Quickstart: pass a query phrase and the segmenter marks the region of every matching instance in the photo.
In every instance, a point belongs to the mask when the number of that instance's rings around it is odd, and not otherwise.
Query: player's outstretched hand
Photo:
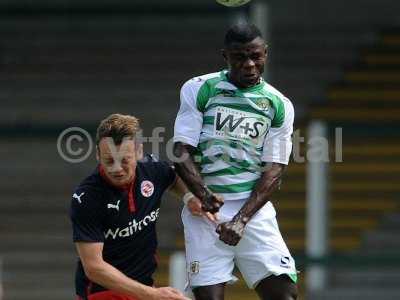
[[[196,197],[192,197],[188,202],[187,204],[187,208],[188,208],[192,215],[202,217],[204,216],[205,217],[212,222],[216,224],[217,224],[218,218],[218,217],[217,213],[213,214],[209,212],[205,212],[202,208],[202,204],[200,200]]]
[[[190,298],[185,297],[181,292],[173,288],[169,287],[163,287],[159,288],[154,288],[153,291],[152,296],[151,294],[150,298],[144,299],[142,300],[190,300]]]
[[[217,213],[224,203],[223,197],[217,194],[212,193],[212,192],[207,189],[207,192],[204,198],[202,200],[201,198],[202,205],[202,209],[207,212],[209,212],[213,214]]]
[[[236,246],[239,242],[243,235],[245,226],[246,224],[239,219],[235,220],[234,220],[227,222],[222,223],[217,226],[216,231],[219,235],[219,239],[225,243],[231,246]]]

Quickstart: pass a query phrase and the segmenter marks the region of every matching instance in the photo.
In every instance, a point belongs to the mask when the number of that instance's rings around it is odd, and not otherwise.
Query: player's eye
[[[251,55],[251,59],[256,60],[261,60],[263,58],[263,54],[261,53],[255,53]]]
[[[126,157],[124,158],[123,158],[121,162],[123,163],[121,164],[129,164],[131,160],[131,158],[130,157]]]
[[[105,160],[105,163],[108,165],[112,165],[113,164],[113,160],[112,159],[109,159]]]
[[[241,54],[233,54],[233,58],[236,60],[244,60],[245,58],[245,56]]]

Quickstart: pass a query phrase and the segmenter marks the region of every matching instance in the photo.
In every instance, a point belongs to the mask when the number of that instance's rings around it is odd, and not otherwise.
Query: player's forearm
[[[258,181],[255,188],[252,193],[249,199],[243,206],[235,216],[234,220],[240,220],[246,224],[253,216],[258,211],[268,202],[271,196],[275,190],[279,187],[283,173],[284,173],[286,166],[282,164],[273,163],[271,167],[264,171],[261,177]]]
[[[193,194],[200,199],[205,198],[209,192],[205,185],[203,180],[194,162],[193,157],[191,153],[188,148],[191,147],[178,142],[174,146],[174,155],[178,158],[179,162],[175,162],[174,165],[177,173],[182,179],[186,185]]]
[[[128,277],[111,265],[105,262],[91,267],[86,270],[86,274],[90,280],[110,290],[135,297],[139,299],[148,299],[152,288],[142,284]]]
[[[184,195],[189,191],[187,187],[180,177],[178,175],[173,185],[168,189],[168,193],[172,194],[172,196],[173,196],[179,200],[181,200]]]

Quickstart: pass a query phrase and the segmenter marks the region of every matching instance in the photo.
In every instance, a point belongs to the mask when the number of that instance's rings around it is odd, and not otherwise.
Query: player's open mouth
[[[257,78],[257,74],[246,74],[243,76],[247,79],[256,79]]]

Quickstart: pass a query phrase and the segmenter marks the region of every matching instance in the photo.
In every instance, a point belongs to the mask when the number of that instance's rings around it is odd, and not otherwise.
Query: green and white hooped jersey
[[[183,85],[180,96],[181,100],[180,108],[175,122],[174,135],[174,142],[182,142],[197,147],[198,153],[195,158],[204,181],[211,191],[222,195],[225,200],[245,199],[249,197],[257,181],[261,175],[263,162],[273,162],[287,164],[291,153],[294,112],[293,106],[290,101],[274,88],[262,80],[258,85],[245,89],[239,89],[228,81],[226,76],[227,70],[193,78]]]

